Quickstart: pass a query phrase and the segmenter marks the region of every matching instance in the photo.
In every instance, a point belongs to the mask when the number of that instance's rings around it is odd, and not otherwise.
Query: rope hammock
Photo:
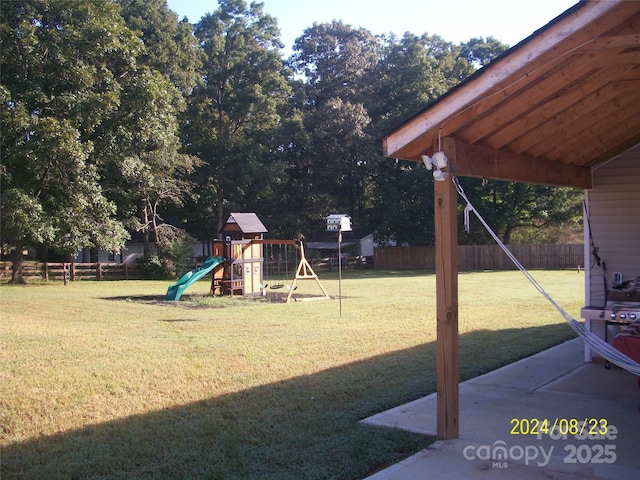
[[[466,204],[464,215],[465,227],[468,232],[469,219],[469,215],[472,211],[494,240],[514,264],[524,275],[529,281],[551,304],[561,315],[578,336],[582,338],[589,346],[592,350],[611,363],[616,365],[640,377],[640,364],[621,352],[599,337],[586,329],[584,325],[575,319],[553,299],[518,260],[500,239],[474,207],[467,197],[462,187],[454,175],[452,179],[458,193],[464,200]]]

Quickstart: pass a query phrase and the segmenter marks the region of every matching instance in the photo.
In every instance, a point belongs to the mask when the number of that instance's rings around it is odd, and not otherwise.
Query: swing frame
[[[300,261],[296,270],[295,276],[285,303],[289,303],[290,302],[298,280],[315,280],[324,295],[316,297],[302,297],[293,300],[298,301],[328,300],[332,299],[331,298],[322,285],[305,256],[303,243],[299,243],[300,255]]]
[[[250,244],[265,245],[296,245],[299,249],[299,260],[291,287],[290,287],[288,295],[285,303],[289,303],[292,299],[292,295],[296,287],[298,280],[315,280],[323,294],[322,296],[293,298],[294,301],[330,300],[331,296],[327,292],[305,256],[303,243],[295,240],[288,240],[254,239],[249,242]],[[284,287],[284,281],[282,286],[276,285],[276,287],[268,287],[275,289]]]

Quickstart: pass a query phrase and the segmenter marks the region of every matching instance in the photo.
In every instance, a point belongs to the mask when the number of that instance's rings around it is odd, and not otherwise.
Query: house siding
[[[360,255],[367,257],[374,257],[374,252],[375,242],[372,234],[361,239],[359,243],[360,249]]]
[[[587,266],[586,290],[585,295],[586,305],[603,306],[605,302],[605,277],[608,289],[612,287],[614,271],[622,273],[624,280],[640,276],[640,144],[626,152],[593,170],[593,188],[585,193],[588,213],[588,225],[585,223],[585,255]],[[598,250],[598,255],[607,268],[603,271],[595,262],[592,252],[594,245]],[[588,231],[591,230],[591,239]]]

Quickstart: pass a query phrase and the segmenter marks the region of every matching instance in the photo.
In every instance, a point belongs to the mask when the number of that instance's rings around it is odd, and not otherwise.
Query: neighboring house
[[[132,238],[126,242],[123,248],[117,253],[109,252],[93,248],[86,248],[79,251],[73,259],[75,263],[124,263],[131,266],[135,265],[138,261],[144,257],[144,245],[141,232],[134,232],[130,234]]]
[[[84,249],[78,252],[73,261],[77,263],[125,263],[130,266],[135,264],[144,258],[144,243],[131,240],[126,242],[124,246],[119,253],[114,253],[101,250],[91,249]],[[192,257],[195,263],[200,263],[209,256],[206,252],[207,245],[201,242],[193,244],[193,252]],[[150,246],[153,252],[154,246],[153,243]],[[208,246],[211,252],[211,242]]]
[[[373,257],[374,253],[374,249],[377,245],[374,239],[372,226],[354,226],[351,231],[342,232],[342,241],[340,247],[344,255],[367,257]],[[310,239],[305,242],[305,249],[312,251],[318,251],[322,257],[338,256],[338,236],[336,231],[319,231],[312,234]]]
[[[585,190],[585,257],[593,259],[586,264],[585,306],[597,306],[602,314],[608,285],[640,275],[640,1],[594,0],[577,4],[438,99],[383,139],[384,155],[389,158],[423,162],[443,159],[441,150],[448,159],[447,166],[435,167],[435,187],[437,316],[438,334],[438,438],[445,439],[458,437],[458,378],[457,199],[456,187],[445,174],[579,188]],[[597,260],[592,254],[594,245],[597,249]],[[604,328],[604,317],[598,320]]]

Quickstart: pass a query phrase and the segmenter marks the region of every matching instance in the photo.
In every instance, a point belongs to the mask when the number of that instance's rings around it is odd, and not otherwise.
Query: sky
[[[377,35],[394,33],[401,38],[406,31],[419,35],[424,33],[440,35],[444,40],[456,43],[465,42],[472,38],[493,36],[504,43],[513,46],[578,2],[578,0],[262,0],[264,12],[276,18],[281,32],[281,39],[285,46],[283,54],[286,58],[291,54],[294,41],[315,22],[322,23],[339,20],[354,27],[362,27]],[[204,14],[215,11],[218,6],[217,0],[168,0],[169,8],[178,14],[180,19],[186,16],[191,23],[197,23]]]

